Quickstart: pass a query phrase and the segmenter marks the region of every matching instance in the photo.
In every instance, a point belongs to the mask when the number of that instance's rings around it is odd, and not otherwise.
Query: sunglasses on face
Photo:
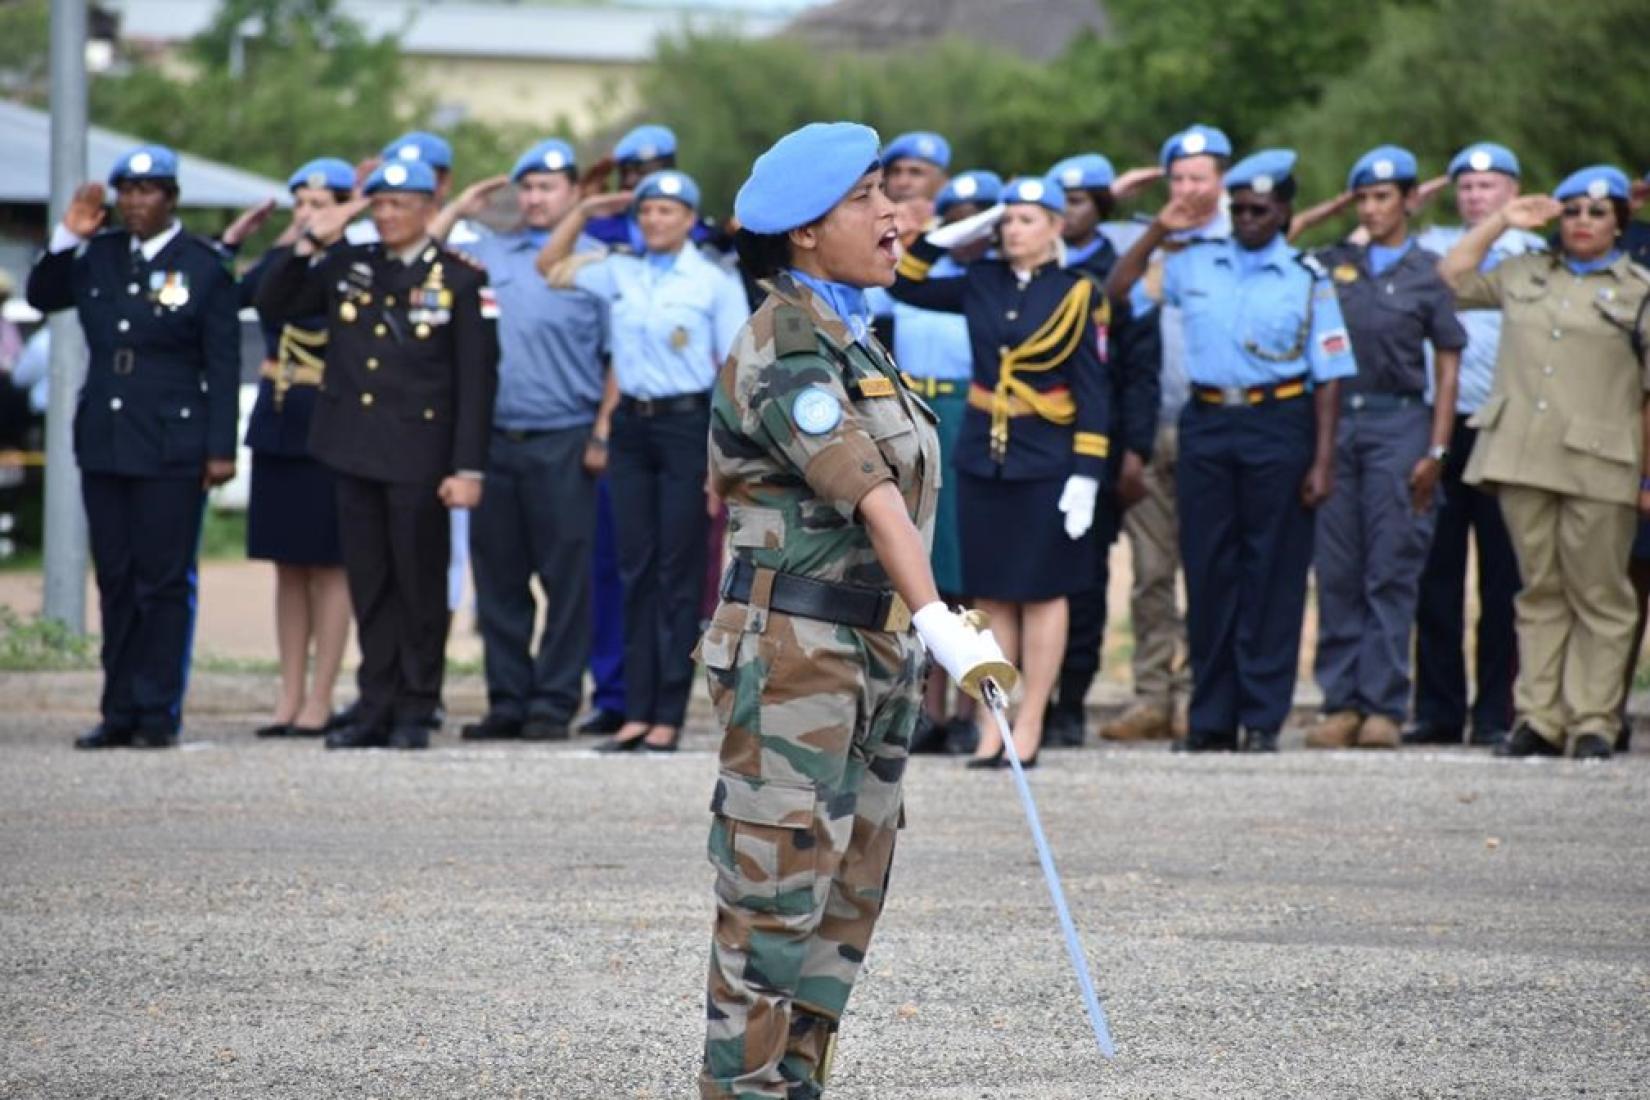
[[[1603,220],[1614,215],[1610,206],[1597,203],[1589,204],[1571,203],[1562,206],[1562,218],[1567,219],[1576,219],[1584,215],[1593,220]]]
[[[1272,206],[1261,203],[1230,203],[1229,212],[1232,217],[1263,218],[1269,215],[1272,211]]]

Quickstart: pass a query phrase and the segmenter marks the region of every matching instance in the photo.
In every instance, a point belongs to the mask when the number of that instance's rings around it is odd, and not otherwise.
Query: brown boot
[[[1306,746],[1310,748],[1346,748],[1354,746],[1362,718],[1358,713],[1353,711],[1339,711],[1322,716],[1318,723],[1308,730],[1305,737]]]
[[[1401,730],[1397,723],[1389,717],[1377,714],[1366,717],[1356,732],[1356,744],[1358,748],[1373,749],[1396,749],[1400,742]]]
[[[1172,737],[1170,713],[1166,708],[1140,702],[1130,708],[1118,718],[1102,727],[1099,734],[1102,739],[1113,741],[1138,741],[1167,739]]]

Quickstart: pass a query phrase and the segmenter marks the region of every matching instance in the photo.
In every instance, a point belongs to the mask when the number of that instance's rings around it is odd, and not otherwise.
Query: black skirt
[[[1034,480],[1008,480],[978,477],[958,470],[958,523],[962,556],[963,595],[1009,602],[1034,602],[1067,596],[1090,589],[1096,581],[1097,554],[1093,528],[1077,541],[1068,538],[1058,503],[1066,480],[1064,476]]]
[[[328,468],[313,458],[254,452],[248,508],[247,550],[249,558],[297,566],[341,566],[342,558],[334,477]]]

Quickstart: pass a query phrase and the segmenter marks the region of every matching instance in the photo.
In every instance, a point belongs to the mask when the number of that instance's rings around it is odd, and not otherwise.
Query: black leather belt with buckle
[[[879,589],[822,580],[768,570],[760,570],[746,558],[735,559],[725,574],[720,594],[724,599],[738,603],[751,603],[759,572],[768,574],[772,579],[767,608],[790,615],[864,629],[901,633],[909,628],[912,616],[904,601],[890,589]]]
[[[655,399],[621,396],[617,407],[629,415],[650,418],[664,415],[690,413],[708,410],[711,396],[707,393],[694,393]]]

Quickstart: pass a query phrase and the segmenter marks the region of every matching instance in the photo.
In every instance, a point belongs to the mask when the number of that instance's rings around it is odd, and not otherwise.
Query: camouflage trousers
[[[708,849],[716,874],[716,917],[708,979],[706,1048],[699,1089],[704,1100],[810,1100],[822,1093],[816,1077],[865,956],[884,898],[902,807],[901,782],[918,708],[923,655],[915,636],[858,630],[724,602],[701,643],[712,698],[724,731]]]

